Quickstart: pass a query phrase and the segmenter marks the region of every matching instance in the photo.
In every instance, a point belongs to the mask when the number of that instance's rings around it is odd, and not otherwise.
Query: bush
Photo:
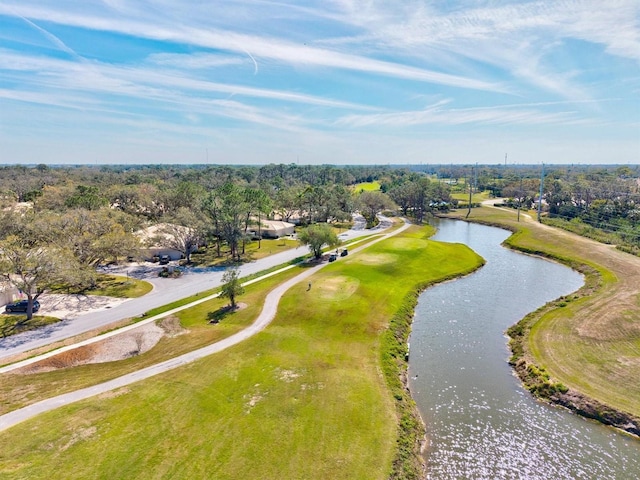
[[[163,267],[161,271],[159,272],[158,276],[164,278],[177,278],[181,276],[183,271],[179,268],[175,267]]]

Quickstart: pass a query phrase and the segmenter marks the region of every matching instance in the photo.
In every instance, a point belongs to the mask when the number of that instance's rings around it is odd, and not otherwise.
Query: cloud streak
[[[0,4],[0,143],[16,146],[10,158],[28,164],[31,146],[16,139],[46,137],[54,131],[56,143],[73,145],[79,129],[84,139],[110,137],[126,152],[127,146],[208,144],[213,139],[252,159],[300,148],[317,161],[351,161],[352,157],[381,159],[383,152],[400,163],[412,159],[439,135],[472,138],[468,132],[481,131],[472,155],[491,148],[487,137],[514,145],[527,143],[522,138],[538,138],[549,156],[563,150],[562,161],[582,161],[584,138],[601,145],[619,161],[638,162],[640,148],[638,96],[640,89],[640,1],[612,0],[605,7],[597,0],[459,0],[449,1],[405,0],[393,4],[385,0],[307,0],[303,3],[254,0],[187,2],[130,0],[6,0]],[[252,155],[245,155],[249,148],[259,149]]]
[[[14,5],[11,9],[0,6],[0,13],[18,15],[70,26],[117,33],[155,40],[192,44],[202,47],[240,53],[251,51],[253,56],[275,60],[297,66],[311,66],[359,71],[462,88],[502,92],[507,89],[504,85],[395,63],[304,45],[268,37],[247,35],[215,29],[205,29],[194,27],[174,27],[170,28],[124,19],[115,19],[70,13],[63,13],[51,9]]]

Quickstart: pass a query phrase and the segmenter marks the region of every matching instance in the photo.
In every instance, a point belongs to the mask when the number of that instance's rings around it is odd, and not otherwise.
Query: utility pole
[[[468,218],[471,212],[472,192],[472,184],[471,180],[473,176],[473,168],[472,166],[472,171],[468,178],[469,193],[468,206],[468,210],[465,218]]]
[[[520,222],[520,213],[522,200],[523,194],[523,177],[521,176],[520,184],[520,188],[518,194],[518,202],[517,217],[517,221]]]
[[[542,163],[542,167],[540,185],[539,199],[538,204],[537,219],[540,224],[541,222],[541,218],[542,200],[544,188],[544,163]]]
[[[477,161],[475,165],[474,186],[474,191],[478,191],[478,165]]]

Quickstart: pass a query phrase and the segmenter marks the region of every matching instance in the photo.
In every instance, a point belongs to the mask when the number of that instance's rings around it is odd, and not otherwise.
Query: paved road
[[[263,330],[275,318],[280,299],[285,292],[294,285],[308,278],[328,264],[321,264],[315,267],[310,268],[293,278],[279,285],[266,296],[263,308],[256,321],[245,329],[227,338],[208,346],[182,355],[177,357],[122,376],[100,384],[44,400],[1,416],[0,417],[0,431],[5,430],[19,423],[42,413],[119,388],[173,369],[220,351],[237,344]],[[409,227],[408,222],[402,227],[396,230],[352,250],[353,255],[362,249],[399,233]]]
[[[225,269],[221,267],[205,269],[187,269],[181,278],[174,279],[159,278],[157,275],[158,267],[141,266],[129,268],[129,275],[146,280],[154,285],[154,289],[148,294],[139,298],[129,300],[111,309],[85,314],[72,319],[68,319],[40,329],[0,339],[0,364],[8,357],[35,349],[95,329],[105,327],[120,320],[141,315],[152,309],[219,286]],[[286,251],[240,266],[241,276],[246,276],[287,263],[294,259],[309,253],[309,249],[303,246]],[[340,239],[345,242],[361,236],[380,232],[364,230],[362,220],[355,216],[354,228],[340,235]]]

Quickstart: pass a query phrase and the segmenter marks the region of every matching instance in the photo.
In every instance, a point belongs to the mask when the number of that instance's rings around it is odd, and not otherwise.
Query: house
[[[178,260],[184,257],[183,253],[179,250],[175,248],[175,245],[180,242],[179,232],[188,233],[189,229],[183,226],[164,223],[159,223],[135,232],[135,235],[140,239],[142,244],[144,245],[140,252],[140,258],[150,261],[155,257],[160,257],[167,254],[171,260]],[[171,230],[177,232],[176,235],[170,234]]]
[[[294,224],[289,222],[274,220],[261,220],[261,228],[259,232],[263,238],[279,238],[285,236],[290,235],[294,233]]]
[[[7,283],[0,283],[0,305],[5,305],[14,301],[15,299],[20,298],[20,292],[13,286]]]

